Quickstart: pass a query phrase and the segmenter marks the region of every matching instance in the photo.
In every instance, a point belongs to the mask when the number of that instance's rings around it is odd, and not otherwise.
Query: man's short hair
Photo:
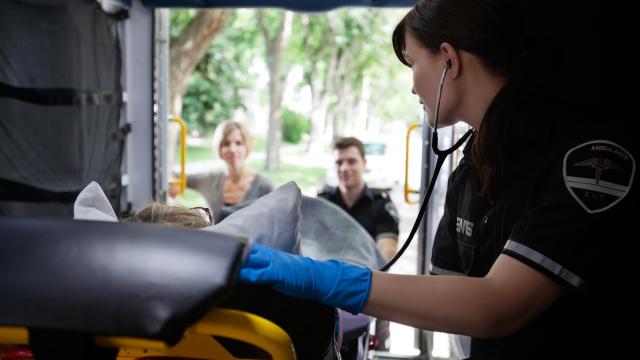
[[[365,152],[363,143],[358,139],[354,137],[344,137],[336,140],[333,145],[333,150],[342,150],[346,149],[350,147],[356,147],[362,158],[365,159]]]

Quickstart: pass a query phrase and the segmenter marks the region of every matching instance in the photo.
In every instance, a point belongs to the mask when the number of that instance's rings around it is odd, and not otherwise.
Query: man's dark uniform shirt
[[[399,220],[397,211],[389,196],[386,192],[379,190],[370,188],[365,185],[362,195],[351,208],[347,207],[337,187],[327,187],[317,195],[339,206],[355,219],[372,237],[374,240],[385,237],[398,239],[399,230],[398,226]]]

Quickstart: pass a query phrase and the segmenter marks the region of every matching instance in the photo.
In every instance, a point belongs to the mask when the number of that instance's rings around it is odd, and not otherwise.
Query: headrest
[[[179,340],[184,330],[200,318],[229,292],[235,281],[244,246],[237,238],[228,235],[134,223],[115,223],[64,219],[6,218],[0,217],[0,276],[1,302],[0,311],[0,325],[74,331],[95,334],[154,338],[173,343]]]

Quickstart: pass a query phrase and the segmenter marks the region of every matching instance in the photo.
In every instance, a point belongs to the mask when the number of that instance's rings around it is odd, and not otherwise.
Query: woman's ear
[[[461,69],[461,64],[459,55],[457,50],[449,43],[443,42],[440,47],[441,54],[443,55],[444,67],[447,67],[449,70],[447,75],[454,79],[459,76]]]

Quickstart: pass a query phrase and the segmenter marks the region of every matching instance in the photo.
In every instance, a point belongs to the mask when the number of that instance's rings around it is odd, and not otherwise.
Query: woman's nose
[[[412,87],[411,90],[412,94],[417,95],[416,90],[415,92],[415,87]]]

